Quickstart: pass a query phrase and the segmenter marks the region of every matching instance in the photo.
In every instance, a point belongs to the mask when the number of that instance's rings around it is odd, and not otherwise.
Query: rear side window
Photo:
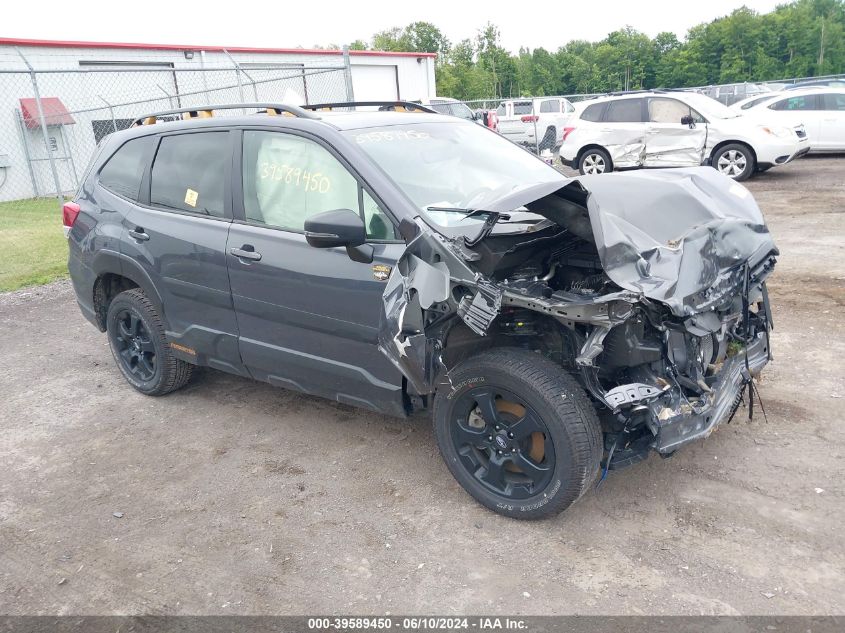
[[[116,194],[137,201],[139,196],[140,187],[149,154],[156,139],[156,136],[146,136],[130,140],[123,144],[100,171],[99,184]]]
[[[546,113],[559,112],[560,110],[559,102],[555,100],[543,100],[540,105],[540,113]]]
[[[804,96],[789,97],[791,98],[781,100],[769,106],[770,109],[775,110],[784,110],[788,111],[803,110],[815,110],[815,99],[816,95],[806,95]]]
[[[587,106],[580,116],[581,120],[596,122],[601,121],[607,103],[598,103]]]
[[[162,137],[152,168],[150,202],[153,206],[223,218],[225,209],[224,198],[226,174],[226,164],[232,162],[228,132],[203,132]]]
[[[642,99],[622,99],[609,102],[607,112],[605,116],[605,121],[610,122],[642,122]]]
[[[845,94],[839,94],[836,93],[832,94],[827,94],[821,95],[824,101],[824,110],[845,111]]]

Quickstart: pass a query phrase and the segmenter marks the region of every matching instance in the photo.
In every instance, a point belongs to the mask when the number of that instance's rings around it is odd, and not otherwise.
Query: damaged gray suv
[[[765,283],[778,254],[757,204],[745,188],[709,168],[697,168],[569,179],[519,147],[476,124],[425,112],[410,104],[373,112],[321,105],[310,109],[252,104],[250,114],[215,116],[223,107],[194,111],[151,115],[104,140],[78,194],[62,210],[70,247],[69,267],[81,312],[107,336],[117,366],[131,386],[144,394],[162,395],[186,385],[195,366],[205,366],[391,415],[405,416],[428,409],[433,417],[437,443],[453,476],[479,502],[502,515],[533,520],[569,508],[602,473],[641,461],[652,451],[667,457],[686,444],[707,436],[737,410],[744,389],[770,358],[770,312]]]

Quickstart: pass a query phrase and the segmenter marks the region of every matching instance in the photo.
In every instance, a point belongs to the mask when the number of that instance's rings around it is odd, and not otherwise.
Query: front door
[[[232,225],[228,242],[228,264],[233,300],[239,324],[241,358],[256,379],[351,404],[396,414],[402,413],[402,376],[377,348],[379,320],[387,275],[404,250],[405,244],[396,238],[392,220],[338,157],[312,138],[279,131],[244,130],[240,166],[242,191],[235,193],[237,222]],[[305,219],[319,212],[344,208],[362,213],[374,255],[371,264],[352,261],[344,248],[318,249],[307,245],[304,234]]]
[[[688,105],[676,99],[663,97],[650,97],[648,101],[648,119],[644,167],[678,167],[701,166],[704,157],[707,129],[703,118]],[[693,117],[692,127],[689,123],[681,123],[681,119],[689,116]]]

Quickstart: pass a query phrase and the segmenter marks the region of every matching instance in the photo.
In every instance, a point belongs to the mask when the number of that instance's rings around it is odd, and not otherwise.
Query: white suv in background
[[[810,87],[805,89],[796,89],[783,92],[768,100],[754,105],[743,113],[746,117],[762,121],[769,121],[774,124],[793,127],[802,124],[806,130],[812,152],[845,152],[845,88]]]
[[[496,110],[498,121],[498,132],[513,142],[533,148],[536,146],[541,151],[546,149],[553,150],[560,146],[563,140],[564,130],[575,109],[571,102],[562,97],[544,97],[546,98],[520,99],[503,101]]]
[[[575,114],[566,127],[560,152],[561,161],[585,174],[607,173],[616,169],[659,167],[683,167],[709,164],[725,175],[739,181],[747,179],[756,171],[764,171],[774,166],[785,164],[809,151],[808,137],[800,124],[787,125],[755,120],[732,111],[713,99],[696,93],[667,91],[645,91],[602,97],[579,102]]]

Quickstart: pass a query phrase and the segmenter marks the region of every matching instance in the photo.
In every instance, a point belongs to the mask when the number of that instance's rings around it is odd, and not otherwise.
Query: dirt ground
[[[804,159],[749,181],[783,255],[770,283],[774,312],[774,360],[759,385],[769,422],[757,408],[752,423],[742,411],[731,424],[667,460],[657,458],[611,475],[602,487],[553,520],[529,524],[506,519],[480,508],[454,481],[439,457],[428,421],[392,419],[209,370],[202,371],[185,390],[160,399],[142,397],[127,386],[115,368],[104,337],[82,319],[67,281],[0,297],[0,614],[396,614],[419,613],[619,614],[845,614],[845,445],[841,409],[845,402],[845,344],[841,319],[845,292],[845,158]]]

